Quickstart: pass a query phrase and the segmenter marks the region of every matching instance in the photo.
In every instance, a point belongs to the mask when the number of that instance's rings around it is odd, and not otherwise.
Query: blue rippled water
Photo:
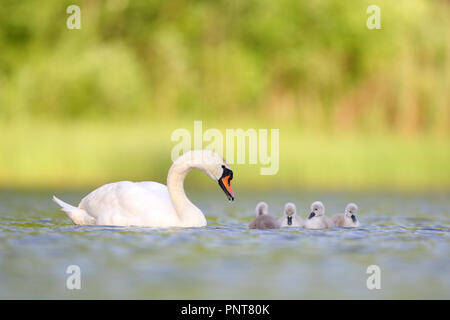
[[[240,194],[234,203],[229,204],[218,190],[210,193],[200,192],[190,193],[192,199],[206,214],[208,222],[207,228],[191,229],[160,229],[102,226],[75,226],[50,200],[51,192],[24,192],[0,191],[0,298],[52,298],[75,299],[89,298],[172,299],[312,299],[320,298],[343,299],[411,298],[436,299],[450,299],[450,198],[448,193],[430,194],[334,193],[275,192],[258,194],[248,193]],[[250,230],[246,227],[254,215],[254,205],[261,200],[268,202],[273,216],[280,216],[284,202],[294,201],[303,216],[307,215],[309,204],[315,200],[323,200],[328,214],[341,212],[348,201],[356,202],[360,208],[359,217],[363,225],[356,229],[337,228],[332,230],[316,231],[293,228],[277,230]],[[78,265],[81,271],[81,290],[68,290],[66,268],[71,265]],[[369,276],[366,272],[369,265],[378,265],[381,271],[381,289],[368,290],[366,283]],[[75,205],[85,192],[66,192],[61,197]]]

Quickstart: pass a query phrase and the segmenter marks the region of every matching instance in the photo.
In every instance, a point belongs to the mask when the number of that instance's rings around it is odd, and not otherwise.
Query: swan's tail
[[[68,204],[54,196],[53,197],[53,201],[58,204],[61,208],[69,217],[75,224],[80,225],[88,225],[95,224],[95,219],[91,216],[84,210],[73,206],[69,204]]]

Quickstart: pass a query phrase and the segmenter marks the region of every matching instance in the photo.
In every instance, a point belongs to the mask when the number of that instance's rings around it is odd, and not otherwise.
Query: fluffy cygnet
[[[303,227],[304,223],[303,219],[302,219],[296,215],[296,207],[294,203],[289,202],[285,204],[284,210],[284,214],[282,218],[278,220],[280,224],[281,227]]]
[[[252,229],[276,229],[280,228],[280,226],[278,222],[272,217],[268,214],[268,206],[265,202],[261,202],[257,204],[256,209],[256,218],[249,224],[249,228]]]
[[[331,218],[335,225],[339,227],[359,227],[360,223],[356,216],[358,208],[357,205],[353,203],[349,203],[346,207],[344,213],[335,215]]]
[[[317,202],[312,203],[310,208],[311,212],[304,224],[305,228],[310,229],[326,229],[335,227],[333,221],[324,215],[325,211],[325,209],[323,203],[319,201],[315,201]]]

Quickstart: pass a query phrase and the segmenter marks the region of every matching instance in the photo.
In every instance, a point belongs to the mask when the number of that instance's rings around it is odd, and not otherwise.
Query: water
[[[409,298],[438,299],[450,299],[450,196],[445,193],[434,194],[326,193],[282,192],[237,194],[236,202],[229,204],[219,189],[209,192],[189,192],[190,197],[206,214],[209,227],[197,229],[160,229],[100,226],[74,226],[50,199],[52,192],[22,192],[0,191],[0,298],[65,298],[202,299],[314,299],[319,298],[405,299]],[[268,201],[273,215],[279,215],[285,201],[294,201],[304,217],[308,212],[307,208],[313,200],[323,200],[329,215],[342,211],[348,201],[356,202],[360,208],[359,216],[362,226],[356,229],[337,228],[333,230],[317,231],[298,229],[287,229],[268,231],[246,229],[253,216],[254,206],[260,200]],[[81,269],[81,290],[67,290],[66,285],[68,265],[78,265]],[[381,268],[381,290],[368,290],[366,267],[375,264]],[[69,203],[77,204],[85,192],[68,192],[57,194]]]

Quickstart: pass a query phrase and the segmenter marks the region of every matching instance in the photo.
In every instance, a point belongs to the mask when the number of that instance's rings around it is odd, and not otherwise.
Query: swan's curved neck
[[[187,174],[194,169],[200,169],[195,165],[181,161],[176,161],[171,167],[168,174],[167,183],[169,194],[178,216],[181,226],[206,226],[206,220],[201,210],[194,205],[187,197],[184,191],[184,181]]]

